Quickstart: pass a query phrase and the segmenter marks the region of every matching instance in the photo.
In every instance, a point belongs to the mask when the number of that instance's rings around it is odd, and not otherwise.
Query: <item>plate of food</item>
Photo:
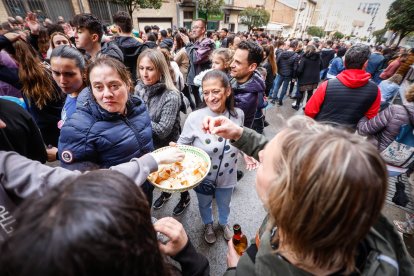
[[[194,188],[205,178],[210,170],[211,163],[209,155],[203,150],[196,147],[184,145],[176,145],[185,153],[185,157],[183,161],[170,164],[159,165],[158,171],[151,173],[147,179],[157,188],[166,192],[183,192]],[[155,152],[165,151],[171,147],[164,147],[154,151]]]

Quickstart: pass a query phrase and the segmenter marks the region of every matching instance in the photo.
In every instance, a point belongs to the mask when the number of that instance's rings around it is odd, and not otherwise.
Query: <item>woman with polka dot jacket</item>
[[[232,121],[239,125],[243,125],[244,119],[244,114],[242,110],[234,107],[234,98],[230,84],[226,74],[218,70],[209,71],[203,78],[202,83],[203,96],[206,107],[200,109],[191,113],[186,120],[182,133],[177,143],[179,144],[190,145],[203,149],[210,156],[211,162],[211,168],[206,178],[212,181],[216,180],[215,184],[216,186],[215,195],[219,216],[219,224],[223,230],[225,239],[229,240],[233,234],[229,226],[228,222],[232,192],[237,182],[237,165],[239,153],[238,149],[230,145],[230,142],[220,137],[209,134],[203,132],[200,126],[200,122],[207,116],[213,117],[222,115],[228,117]],[[205,195],[197,192],[200,214],[205,226],[205,230],[204,237],[207,243],[214,243],[216,238],[213,227],[213,222],[212,205],[213,195]]]

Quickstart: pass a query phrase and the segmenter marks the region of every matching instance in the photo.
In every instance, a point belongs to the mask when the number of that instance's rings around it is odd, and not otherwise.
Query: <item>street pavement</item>
[[[174,217],[181,222],[186,230],[189,237],[198,251],[206,256],[210,263],[210,271],[212,276],[221,275],[225,272],[227,267],[226,260],[227,244],[223,237],[223,233],[218,225],[217,216],[217,209],[215,203],[213,206],[213,212],[215,219],[214,226],[216,230],[217,242],[211,246],[204,241],[204,227],[198,209],[197,198],[194,191],[190,191],[191,197],[191,203],[181,216]],[[241,225],[242,230],[247,236],[249,240],[254,238],[256,232],[265,216],[266,212],[255,191],[255,185],[256,171],[249,172],[244,170],[243,162],[239,162],[239,169],[243,170],[245,174],[243,178],[239,181],[234,191],[231,204],[231,211],[229,221],[230,225],[237,223]],[[270,105],[266,110],[266,118],[270,125],[264,129],[265,136],[270,139],[276,134],[284,119],[288,118],[296,114],[304,114],[301,108],[298,112],[290,107],[293,100],[286,98],[283,106],[276,106]],[[174,194],[161,210],[153,210],[153,216],[160,218],[167,216],[172,216],[172,211],[179,200],[179,194]],[[386,203],[383,212],[389,220],[397,219],[404,219],[404,212],[400,209]],[[404,237],[405,241],[411,247],[408,249],[414,252],[414,243],[413,238],[408,237]],[[159,197],[160,192],[156,190],[154,193],[154,200]]]

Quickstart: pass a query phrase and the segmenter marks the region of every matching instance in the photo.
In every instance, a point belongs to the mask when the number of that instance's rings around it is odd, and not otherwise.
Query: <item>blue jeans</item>
[[[292,78],[279,75],[277,75],[274,82],[271,98],[274,100],[279,99],[279,102],[282,102],[283,99],[286,94],[288,87],[289,84]],[[278,98],[278,93],[281,86],[282,86],[282,90],[280,95]],[[283,87],[282,85],[283,83]]]
[[[219,216],[219,224],[224,225],[228,223],[228,219],[230,212],[230,207],[231,197],[233,192],[233,188],[216,188],[215,195]],[[208,224],[213,223],[212,205],[213,195],[207,195],[196,193],[198,200],[200,214],[204,224]]]
[[[327,76],[327,74],[329,70],[329,68],[325,68],[327,69],[322,69],[320,72],[320,80],[325,80]]]

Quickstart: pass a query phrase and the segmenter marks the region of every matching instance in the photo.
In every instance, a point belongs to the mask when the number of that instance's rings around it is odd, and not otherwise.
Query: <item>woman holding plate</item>
[[[186,121],[181,135],[177,143],[185,145],[191,145],[203,149],[210,156],[211,162],[211,167],[205,179],[195,189],[198,198],[200,215],[205,225],[204,239],[211,244],[216,241],[216,237],[213,226],[212,202],[214,194],[217,203],[219,216],[219,224],[223,230],[224,238],[230,240],[233,234],[228,222],[230,211],[230,204],[233,190],[237,182],[237,166],[239,150],[231,145],[229,141],[219,137],[204,133],[200,127],[200,122],[207,116],[217,117],[221,115],[225,116],[238,125],[243,125],[244,119],[244,114],[242,110],[234,107],[234,98],[228,78],[225,73],[218,70],[214,70],[206,73],[202,81],[202,87],[205,107],[190,113]]]

